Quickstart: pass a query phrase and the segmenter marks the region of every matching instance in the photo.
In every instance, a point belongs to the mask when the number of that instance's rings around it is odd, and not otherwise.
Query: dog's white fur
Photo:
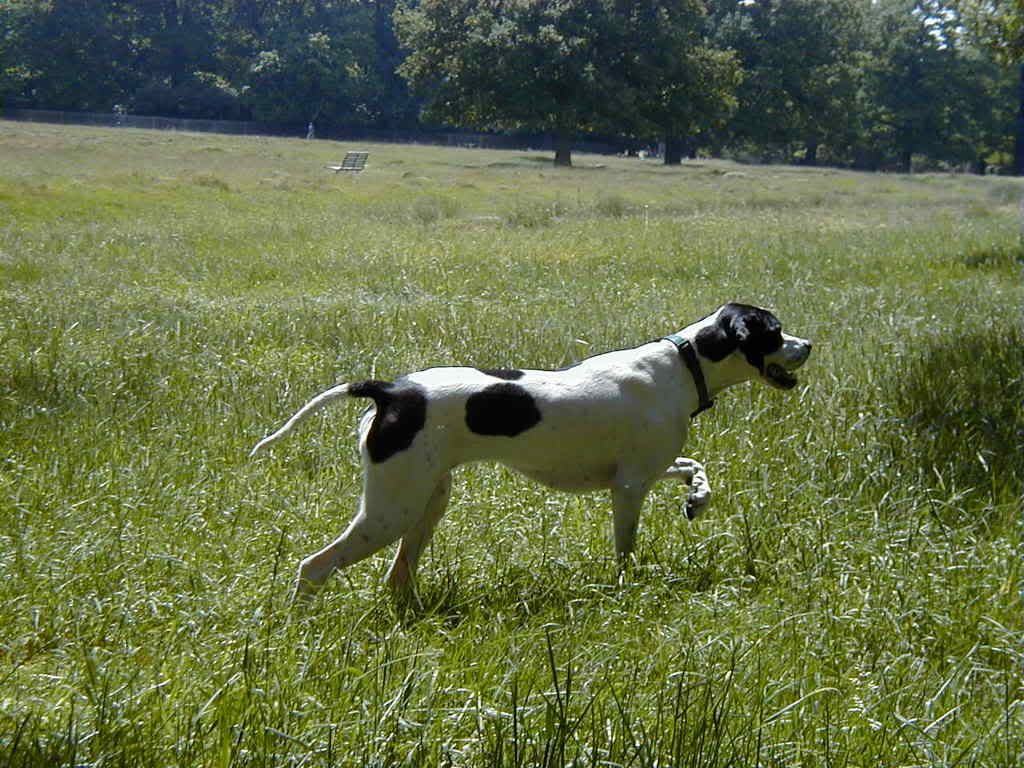
[[[513,436],[478,434],[467,425],[467,401],[501,380],[490,373],[467,367],[434,368],[410,374],[399,382],[425,396],[425,415],[407,447],[392,451],[386,458],[373,460],[368,445],[377,409],[369,409],[361,422],[359,443],[364,467],[363,490],[357,514],[339,539],[301,561],[295,586],[296,598],[310,594],[335,571],[352,564],[402,539],[386,578],[399,596],[409,595],[420,553],[446,509],[451,487],[451,469],[466,462],[498,461],[548,486],[567,491],[611,490],[616,551],[623,559],[632,552],[641,506],[651,487],[662,478],[689,483],[688,514],[698,512],[710,501],[710,487],[702,464],[677,455],[687,437],[691,416],[701,405],[694,379],[672,341],[659,340],[630,349],[596,355],[564,371],[518,370],[510,386],[536,404],[540,420]],[[758,371],[738,348],[716,362],[700,354],[699,365],[711,396],[732,385],[758,376],[777,386],[793,386],[772,380],[765,370],[792,372],[808,358],[811,342],[781,333],[782,345],[767,355]],[[353,395],[353,384],[341,384],[317,395],[276,432],[258,443],[253,453],[290,433],[301,421],[333,400]],[[743,305],[728,305],[678,333],[700,351],[698,336],[703,329],[732,321],[722,313]]]

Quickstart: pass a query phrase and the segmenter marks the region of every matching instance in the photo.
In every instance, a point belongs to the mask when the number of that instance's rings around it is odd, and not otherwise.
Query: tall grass
[[[0,765],[394,766],[734,766],[1017,765],[1024,761],[1019,520],[1024,466],[1022,303],[1017,180],[948,176],[903,177],[700,162],[669,170],[635,160],[584,158],[575,170],[555,170],[530,154],[372,146],[368,171],[352,179],[322,170],[348,147],[324,143],[0,124],[0,759]],[[681,487],[658,487],[644,510],[636,562],[621,576],[612,555],[608,500],[550,493],[499,467],[460,469],[455,499],[421,567],[422,610],[399,616],[381,586],[383,555],[333,578],[309,615],[290,615],[285,604],[297,560],[341,532],[360,490],[354,408],[339,406],[258,462],[245,458],[253,442],[326,384],[441,364],[558,366],[665,334],[732,298],[772,306],[790,329],[816,342],[797,391],[739,387],[698,419],[686,452],[706,462],[716,498],[707,514],[688,524]]]

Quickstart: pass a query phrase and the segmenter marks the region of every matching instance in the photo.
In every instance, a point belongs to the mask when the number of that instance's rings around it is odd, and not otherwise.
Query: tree
[[[525,130],[554,133],[556,141],[556,165],[571,165],[571,141],[573,134],[600,126],[607,115],[606,105],[610,83],[594,52],[602,46],[605,17],[603,4],[589,0],[521,0],[505,3],[488,0],[425,0],[415,5],[400,4],[396,12],[396,29],[402,45],[411,52],[399,69],[415,89],[428,96],[427,119],[485,129]]]
[[[0,91],[8,100],[25,106],[106,111],[118,104],[135,112],[192,117],[240,118],[253,117],[271,122],[304,123],[316,117],[329,126],[373,123],[386,114],[409,114],[409,105],[391,107],[408,98],[392,71],[389,90],[384,73],[394,68],[395,41],[385,54],[392,4],[387,0],[126,0],[9,0],[0,4]]]
[[[379,90],[374,54],[373,20],[371,10],[365,5],[347,0],[288,0],[263,4],[260,12],[247,11],[248,32],[241,47],[244,69],[235,76],[242,85],[242,100],[257,120],[279,123],[304,123],[316,121],[327,126],[366,124],[376,118],[373,94]]]
[[[242,118],[244,111],[239,99],[239,90],[226,73],[221,55],[223,27],[219,23],[223,4],[217,0],[138,0],[126,5],[125,13],[115,21],[129,29],[137,51],[132,67],[143,75],[142,81],[132,92],[128,103],[133,112],[148,114],[225,119]]]
[[[405,57],[395,34],[394,23],[395,0],[373,0],[373,32],[378,87],[377,94],[377,112],[380,116],[380,122],[388,127],[415,124],[418,117],[420,103],[413,98],[404,80],[398,73],[398,68]]]
[[[909,173],[913,154],[935,150],[942,137],[946,95],[949,91],[946,81],[950,52],[941,48],[938,40],[932,36],[924,21],[910,12],[914,0],[886,0],[875,9],[873,20],[876,26],[872,39],[874,44],[867,72],[869,88],[874,109],[875,140],[892,143],[897,153],[899,169]]]
[[[647,0],[638,3],[619,0],[428,0],[398,7],[398,37],[410,52],[400,70],[428,100],[428,117],[444,122],[487,128],[549,132],[556,137],[556,165],[570,165],[572,135],[589,132],[630,133],[640,138],[664,137],[669,148],[668,161],[679,161],[682,138],[692,137],[727,114],[738,71],[731,53],[711,50],[702,40],[703,4],[697,0]]]
[[[735,91],[741,79],[741,70],[733,52],[713,49],[703,36],[704,6],[695,0],[648,0],[644,2],[621,4],[613,28],[621,31],[620,51],[624,52],[621,78],[625,95],[620,113],[635,135],[661,137],[665,144],[664,164],[678,164],[684,152],[693,148],[698,136],[705,130],[721,127],[736,106]]]
[[[989,49],[972,45],[961,50],[958,60],[962,80],[970,85],[963,91],[955,112],[950,145],[965,162],[969,162],[975,172],[984,173],[991,164],[1010,170],[1022,159],[1019,151],[1015,153],[1015,139],[1019,125],[1020,86],[1016,68],[1002,64],[993,57]]]
[[[1018,63],[1024,60],[1024,0],[960,0],[952,4],[959,13],[965,25],[977,39],[993,50],[1003,63]]]
[[[130,34],[111,20],[124,12],[125,3],[94,0],[51,0],[51,2],[12,2],[0,11],[0,21],[13,23],[14,40],[6,41],[0,66],[9,84],[19,88],[13,95],[24,103],[58,109],[107,110],[124,98],[139,80],[132,68],[135,53]]]
[[[25,48],[24,39],[27,37],[32,18],[33,6],[24,0],[14,0],[0,9],[0,106],[4,105],[12,96],[16,99],[22,95],[33,76],[33,72],[28,62],[23,60],[21,55]]]
[[[1024,175],[1024,0],[961,0],[956,5],[960,12],[966,27],[972,34],[978,45],[993,51],[999,61],[1007,65],[1016,65],[1019,73],[1015,100],[1017,111],[1014,130],[1015,142],[1015,158],[1014,167],[1016,175]]]
[[[860,60],[857,56],[863,4],[855,0],[718,0],[712,4],[713,40],[718,47],[735,49],[743,67],[743,80],[738,92],[739,108],[729,127],[733,141],[778,148],[786,158],[798,157],[808,164],[817,164],[820,150],[826,148],[832,160],[847,153],[856,129],[856,103]]]
[[[865,70],[869,104],[866,110],[870,118],[873,142],[880,146],[891,145],[899,170],[910,171],[914,154],[925,154],[933,161],[977,164],[981,135],[994,120],[992,92],[1000,78],[973,52],[963,44],[961,23],[950,7],[938,2],[923,3],[912,0],[882,0],[871,7],[871,47]]]

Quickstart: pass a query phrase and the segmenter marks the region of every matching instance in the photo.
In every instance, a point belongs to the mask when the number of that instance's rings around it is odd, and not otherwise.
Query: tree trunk
[[[1018,89],[1018,95],[1019,105],[1015,128],[1015,174],[1019,176],[1024,174],[1024,63],[1022,63],[1019,70],[1020,78]]]
[[[670,135],[666,135],[665,140],[664,165],[677,165],[681,164],[685,149],[685,142],[677,137]]]
[[[571,167],[572,163],[571,160],[572,138],[568,133],[558,132],[555,137],[555,158],[554,162],[555,166],[564,167]]]
[[[805,154],[801,165],[810,166],[816,166],[818,162],[818,151],[819,145],[816,140],[811,140],[806,143],[805,148]]]
[[[374,29],[374,39],[377,55],[378,76],[383,87],[384,107],[382,116],[387,128],[396,128],[399,123],[398,106],[401,101],[402,88],[397,70],[400,61],[399,46],[394,33],[392,19],[395,8],[395,0],[377,0],[375,4]]]
[[[179,88],[187,79],[187,67],[189,63],[185,48],[184,33],[185,15],[188,9],[184,5],[179,9],[178,0],[165,0],[163,7],[164,25],[163,33],[168,47],[166,52],[168,72],[172,89]]]
[[[908,148],[900,150],[899,168],[901,172],[910,174],[912,171],[912,150]]]

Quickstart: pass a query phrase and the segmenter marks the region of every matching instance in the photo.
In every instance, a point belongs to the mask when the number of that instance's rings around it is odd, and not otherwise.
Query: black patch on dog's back
[[[508,381],[515,381],[521,378],[525,375],[522,370],[514,369],[479,369],[483,374]]]
[[[509,383],[493,384],[470,396],[466,403],[466,424],[471,431],[480,435],[513,437],[531,428],[541,421],[541,414],[533,397],[520,385]]]
[[[396,454],[409,448],[417,434],[425,424],[427,399],[421,386],[408,382],[392,383],[375,379],[350,385],[349,394],[358,397],[369,397],[374,400],[376,411],[366,441],[367,450],[373,463],[381,463]]]

